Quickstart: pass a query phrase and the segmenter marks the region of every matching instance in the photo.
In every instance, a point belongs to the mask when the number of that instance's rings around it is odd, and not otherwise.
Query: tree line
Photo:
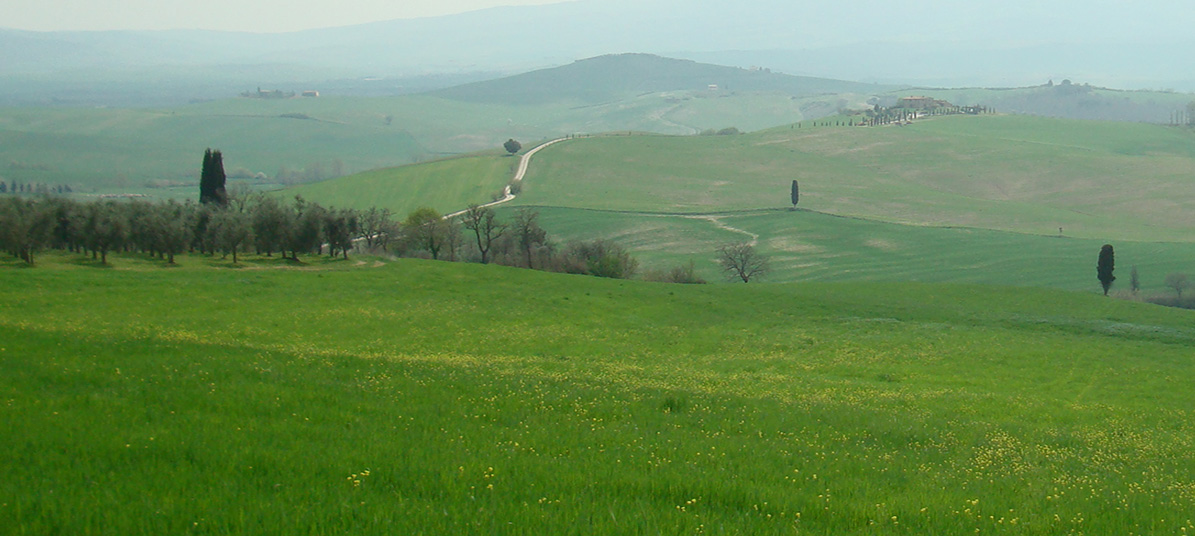
[[[11,181],[11,183],[4,179],[0,178],[0,194],[30,194],[37,195],[64,194],[73,193],[73,189],[68,185],[59,184],[54,185],[42,183]]]
[[[352,251],[391,256],[493,264],[547,271],[626,279],[633,278],[672,283],[705,283],[691,262],[668,269],[639,272],[639,261],[620,245],[607,239],[577,240],[557,244],[539,224],[539,212],[531,208],[518,208],[509,221],[502,221],[492,208],[475,205],[454,218],[447,218],[431,208],[419,208],[400,220],[391,210],[377,207],[365,210],[325,207],[297,196],[291,199],[244,191],[217,194],[225,203],[103,199],[84,201],[58,196],[0,198],[0,248],[31,266],[42,252],[53,250],[87,256],[106,265],[110,253],[138,254],[173,265],[178,254],[218,255],[236,264],[246,255],[281,258],[296,262],[316,254],[348,259]],[[718,262],[732,279],[753,280],[767,272],[766,260],[749,246],[738,244],[718,248]]]
[[[431,208],[419,208],[400,221],[389,209],[371,208],[367,210],[327,208],[298,196],[288,201],[260,193],[225,194],[222,190],[211,195],[222,202],[119,200],[80,201],[61,197],[11,197],[0,199],[0,247],[31,266],[42,251],[59,250],[90,256],[101,263],[107,263],[109,253],[139,253],[172,264],[179,253],[221,255],[236,264],[242,255],[276,256],[297,261],[306,256],[323,254],[347,258],[353,249],[396,256],[500,264],[534,269],[627,279],[637,274],[638,262],[622,247],[608,240],[574,241],[558,246],[538,223],[538,211],[520,208],[509,223],[500,221],[492,209],[475,205],[458,217],[450,220]]]
[[[445,217],[432,208],[418,208],[400,222],[390,210],[375,208],[364,210],[326,208],[297,196],[290,203],[260,192],[227,191],[222,151],[209,149],[204,154],[199,183],[199,202],[128,200],[103,200],[83,202],[63,197],[10,197],[0,201],[0,247],[32,266],[36,255],[49,248],[87,255],[106,265],[109,252],[140,253],[174,264],[176,255],[186,252],[231,257],[234,264],[248,251],[268,257],[275,255],[298,262],[301,255],[347,256],[355,249],[384,254],[452,261],[469,261],[612,278],[632,278],[640,265],[623,247],[609,240],[573,241],[558,247],[538,223],[538,212],[528,208],[517,209],[512,222],[501,222],[492,208],[475,204],[460,213]],[[756,253],[752,244],[728,244],[718,249],[718,261],[729,277],[747,282],[768,273],[767,259]],[[644,279],[678,283],[704,283],[691,262],[668,270],[646,272]],[[513,154],[522,148],[513,138],[504,145]],[[797,181],[792,182],[792,202],[797,203]]]

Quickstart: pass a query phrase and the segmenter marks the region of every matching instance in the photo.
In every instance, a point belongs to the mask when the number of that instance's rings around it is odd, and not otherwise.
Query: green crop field
[[[354,175],[333,181],[327,181],[279,191],[279,195],[300,195],[307,199],[313,199],[327,206],[345,207],[364,210],[376,206],[390,209],[399,219],[418,208],[426,206],[445,214],[457,211],[471,204],[483,204],[491,201],[494,194],[500,194],[510,181],[519,159],[505,154],[491,153],[472,156],[455,158],[422,164],[377,170]]]
[[[1192,427],[1195,314],[1078,293],[992,286],[861,283],[681,286],[548,274],[491,266],[360,258],[293,265],[252,258],[237,270],[217,258],[182,257],[178,268],[116,254],[109,269],[72,255],[53,254],[31,269],[0,260],[0,468],[0,534],[506,534],[1179,534],[1195,531],[1195,431]]]
[[[144,193],[160,197],[193,196],[203,152],[207,147],[223,150],[228,172],[239,170],[275,177],[284,166],[297,171],[319,164],[329,171],[339,163],[345,170],[366,169],[409,162],[423,152],[418,141],[402,128],[386,128],[379,119],[374,126],[343,122],[337,117],[322,117],[305,102],[246,100],[194,105],[177,110],[139,110],[54,108],[34,109],[20,108],[0,110],[0,164],[0,175],[11,181],[69,184],[81,192],[121,192]]]
[[[542,153],[529,173],[519,203],[593,209],[690,213],[786,207],[789,203],[789,185],[793,179],[801,181],[802,207],[825,213],[920,225],[975,227],[1035,234],[1056,234],[1061,226],[1066,236],[1098,239],[1191,241],[1190,229],[1195,228],[1195,179],[1195,133],[1189,130],[1142,124],[1075,121],[1007,116],[955,117],[925,120],[909,126],[872,128],[790,126],[742,136],[678,137],[614,137],[577,140]]]
[[[698,92],[674,91],[615,98],[599,103],[568,101],[526,104],[467,102],[426,95],[385,98],[346,98],[330,97],[272,100],[241,98],[164,109],[0,108],[0,179],[69,186],[86,193],[139,193],[159,197],[191,197],[204,148],[222,149],[227,169],[266,176],[251,183],[258,187],[274,186],[281,171],[301,172],[318,169],[321,176],[354,173],[498,148],[510,137],[526,142],[573,133],[617,131],[649,131],[676,134],[694,133],[704,129],[734,126],[744,130],[769,128],[779,122],[805,119],[803,105],[818,98],[794,99],[785,94],[756,92],[707,97]]]
[[[1195,263],[1192,235],[1195,192],[1195,134],[1188,130],[1141,124],[1058,120],[1028,117],[940,117],[903,127],[815,127],[809,122],[738,136],[610,136],[570,140],[536,155],[517,201],[498,210],[508,222],[517,206],[535,208],[555,240],[612,238],[631,249],[647,269],[665,269],[692,261],[707,280],[721,280],[714,254],[717,246],[734,241],[755,241],[772,260],[771,281],[890,281],[965,282],[1095,290],[1094,259],[1102,243],[1112,243],[1118,250],[1119,288],[1127,289],[1129,267],[1139,267],[1144,290],[1162,293],[1165,274],[1191,270]],[[443,213],[489,199],[510,170],[456,167],[483,160],[467,159],[376,172],[293,190],[322,203],[343,206],[383,205],[400,215],[431,201]],[[790,181],[801,181],[801,211],[788,210]]]
[[[700,215],[607,212],[584,209],[537,207],[541,225],[558,240],[610,238],[630,249],[646,270],[661,270],[692,262],[699,273],[709,281],[723,281],[715,250],[726,243],[756,240],[760,251],[769,257],[772,270],[766,281],[884,281],[959,282],[1044,287],[1096,292],[1100,290],[1095,271],[1096,257],[1104,241],[1093,239],[1067,238],[968,228],[944,228],[898,224],[785,209]],[[1171,293],[1162,280],[1167,274],[1195,269],[1195,247],[1190,243],[1115,241],[1118,279],[1114,288],[1128,291],[1130,270],[1135,265],[1141,275],[1141,289],[1147,294]],[[499,209],[501,219],[513,220],[514,208]]]

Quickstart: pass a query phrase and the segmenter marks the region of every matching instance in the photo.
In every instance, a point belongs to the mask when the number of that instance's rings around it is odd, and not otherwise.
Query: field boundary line
[[[715,216],[748,216],[776,212],[804,212],[834,218],[905,227],[932,229],[984,232],[1064,240],[1082,240],[1099,241],[1103,239],[1091,237],[1053,234],[969,226],[924,224],[892,221],[861,216],[838,214],[803,208],[768,208],[744,209],[704,212],[676,212],[642,211],[594,208],[539,204],[520,206],[530,208],[565,210],[574,210],[601,213],[663,217],[697,218]],[[1169,240],[1157,241],[1131,240],[1125,242],[1147,244],[1189,245],[1194,243]]]

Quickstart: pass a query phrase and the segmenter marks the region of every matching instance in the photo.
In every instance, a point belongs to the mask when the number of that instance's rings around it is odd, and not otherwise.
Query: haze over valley
[[[1,6],[0,78],[0,409],[0,534],[1191,534],[1195,507],[1195,291],[1195,66],[1190,5],[1161,1],[798,2],[641,0],[372,2],[63,0]]]

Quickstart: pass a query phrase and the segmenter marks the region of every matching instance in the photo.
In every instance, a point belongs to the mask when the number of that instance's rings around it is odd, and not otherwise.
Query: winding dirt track
[[[518,183],[522,181],[528,169],[532,157],[540,151],[554,144],[567,140],[569,138],[559,138],[540,145],[529,151],[522,156],[520,160],[519,165],[513,178],[511,184]],[[490,207],[506,203],[516,198],[511,190],[511,186],[507,185],[503,191],[504,195],[503,199],[482,205],[480,207]],[[469,209],[465,209],[444,216],[443,219],[451,219],[466,213]]]

